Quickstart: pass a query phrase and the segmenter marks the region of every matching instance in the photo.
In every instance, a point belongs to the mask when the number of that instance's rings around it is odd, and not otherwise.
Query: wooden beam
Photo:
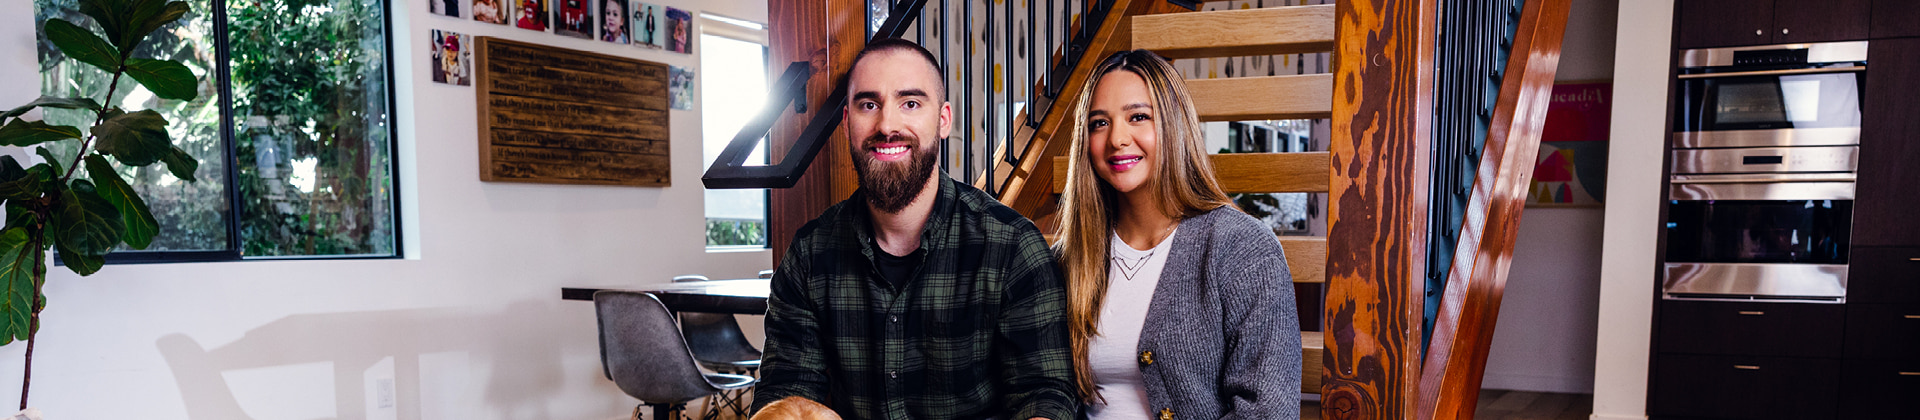
[[[1210,154],[1215,169],[1216,177],[1225,191],[1230,194],[1253,193],[1328,193],[1329,182],[1328,175],[1332,155],[1328,152],[1285,153]],[[1058,194],[1065,191],[1068,166],[1067,156],[1054,156],[1051,192]]]
[[[1337,2],[1337,47],[1333,54],[1335,85],[1331,142],[1332,155],[1328,237],[1329,243],[1325,375],[1322,397],[1324,419],[1405,419],[1415,414],[1420,364],[1422,305],[1426,251],[1432,97],[1432,64],[1437,13],[1435,0],[1352,0]]]
[[[1310,74],[1305,75],[1203,79],[1191,80],[1187,82],[1195,107],[1201,121],[1233,121],[1299,119],[1325,119],[1331,116],[1332,107],[1333,79],[1331,74]]]
[[[822,103],[851,65],[852,59],[864,45],[865,33],[859,17],[864,15],[865,0],[768,0],[769,59],[767,63],[769,74],[780,75],[791,62],[809,62],[814,71],[807,84],[805,101],[808,113],[794,113],[790,107],[769,133],[771,156],[785,156],[815,114],[821,112],[841,112]],[[774,265],[778,265],[798,229],[833,204],[850,195],[857,182],[848,159],[845,133],[836,131],[793,188],[771,190],[768,226],[769,243]]]
[[[1571,0],[1534,0],[1525,3],[1502,83],[1460,234],[1420,379],[1418,419],[1472,419],[1508,272],[1548,110]]]
[[[1222,57],[1330,52],[1334,46],[1336,9],[1334,5],[1310,5],[1145,16],[1132,20],[1133,48],[1152,50],[1168,58]]]

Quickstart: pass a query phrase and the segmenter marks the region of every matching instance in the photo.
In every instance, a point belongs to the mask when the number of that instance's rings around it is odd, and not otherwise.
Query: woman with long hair
[[[1067,283],[1069,317],[1077,383],[1091,419],[1277,419],[1299,417],[1301,346],[1292,283],[1280,245],[1272,229],[1237,209],[1215,180],[1196,113],[1183,79],[1169,63],[1149,51],[1118,52],[1099,65],[1075,110],[1066,189],[1061,199],[1060,230],[1056,245]]]

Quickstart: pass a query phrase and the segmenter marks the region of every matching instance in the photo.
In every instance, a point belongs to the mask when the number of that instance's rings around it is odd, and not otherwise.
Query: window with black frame
[[[108,104],[156,110],[168,119],[174,143],[201,161],[196,182],[182,182],[160,167],[122,169],[122,174],[147,201],[161,228],[152,245],[145,251],[119,250],[107,257],[110,262],[208,261],[271,258],[386,258],[400,255],[396,198],[389,21],[386,0],[186,0],[192,9],[186,17],[155,32],[137,55],[181,60],[198,77],[200,96],[191,102],[160,99],[140,87],[117,89]],[[65,57],[43,37],[38,42],[43,95],[99,97],[112,82],[108,73]],[[98,26],[79,10],[79,0],[35,0],[37,23],[56,17],[90,27]],[[86,125],[80,112],[48,109],[42,117],[52,123]],[[70,159],[76,151],[69,146],[51,151],[60,159]]]

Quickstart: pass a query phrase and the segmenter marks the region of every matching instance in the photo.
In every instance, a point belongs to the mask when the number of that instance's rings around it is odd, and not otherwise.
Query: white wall
[[[1553,208],[1529,207],[1523,213],[1482,388],[1556,392],[1593,392],[1595,335],[1598,313],[1603,209],[1597,208]],[[1615,20],[1618,0],[1573,0],[1556,79],[1560,81],[1588,81],[1614,79]],[[1607,200],[1611,201],[1614,188],[1610,184]]]
[[[430,29],[500,37],[693,67],[698,57],[554,35],[428,14],[424,0],[395,0],[394,21],[401,178],[409,258],[404,260],[239,262],[110,266],[86,279],[55,267],[45,289],[50,301],[35,352],[33,404],[55,419],[454,419],[624,419],[636,403],[602,377],[591,303],[559,300],[562,286],[613,286],[655,283],[682,272],[746,278],[771,265],[766,252],[711,254],[704,252],[699,111],[671,111],[673,187],[645,188],[479,183],[473,88],[431,83],[425,67]],[[31,1],[4,1],[0,9],[0,77],[17,82],[0,84],[0,106],[22,103],[37,95],[37,79]],[[763,1],[654,0],[648,2],[765,22]],[[17,395],[24,344],[0,347],[0,395]],[[391,407],[381,407],[373,392],[386,382],[398,393]]]
[[[1673,0],[1622,0],[1619,10],[1619,44],[1634,47],[1619,49],[1615,56],[1615,93],[1608,181],[1611,191],[1605,217],[1605,241],[1601,275],[1599,323],[1596,338],[1601,347],[1595,358],[1594,419],[1644,419],[1655,276],[1656,244],[1659,226],[1661,168],[1670,70]]]

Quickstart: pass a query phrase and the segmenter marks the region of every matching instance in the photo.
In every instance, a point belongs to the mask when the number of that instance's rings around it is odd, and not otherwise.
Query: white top
[[[1170,232],[1166,238],[1149,250],[1136,250],[1115,235],[1111,239],[1110,249],[1109,282],[1098,326],[1099,335],[1092,338],[1089,348],[1089,360],[1095,384],[1104,403],[1097,401],[1088,410],[1088,418],[1097,420],[1150,419],[1152,413],[1139,365],[1138,344],[1155,288],[1158,283],[1175,235]]]

